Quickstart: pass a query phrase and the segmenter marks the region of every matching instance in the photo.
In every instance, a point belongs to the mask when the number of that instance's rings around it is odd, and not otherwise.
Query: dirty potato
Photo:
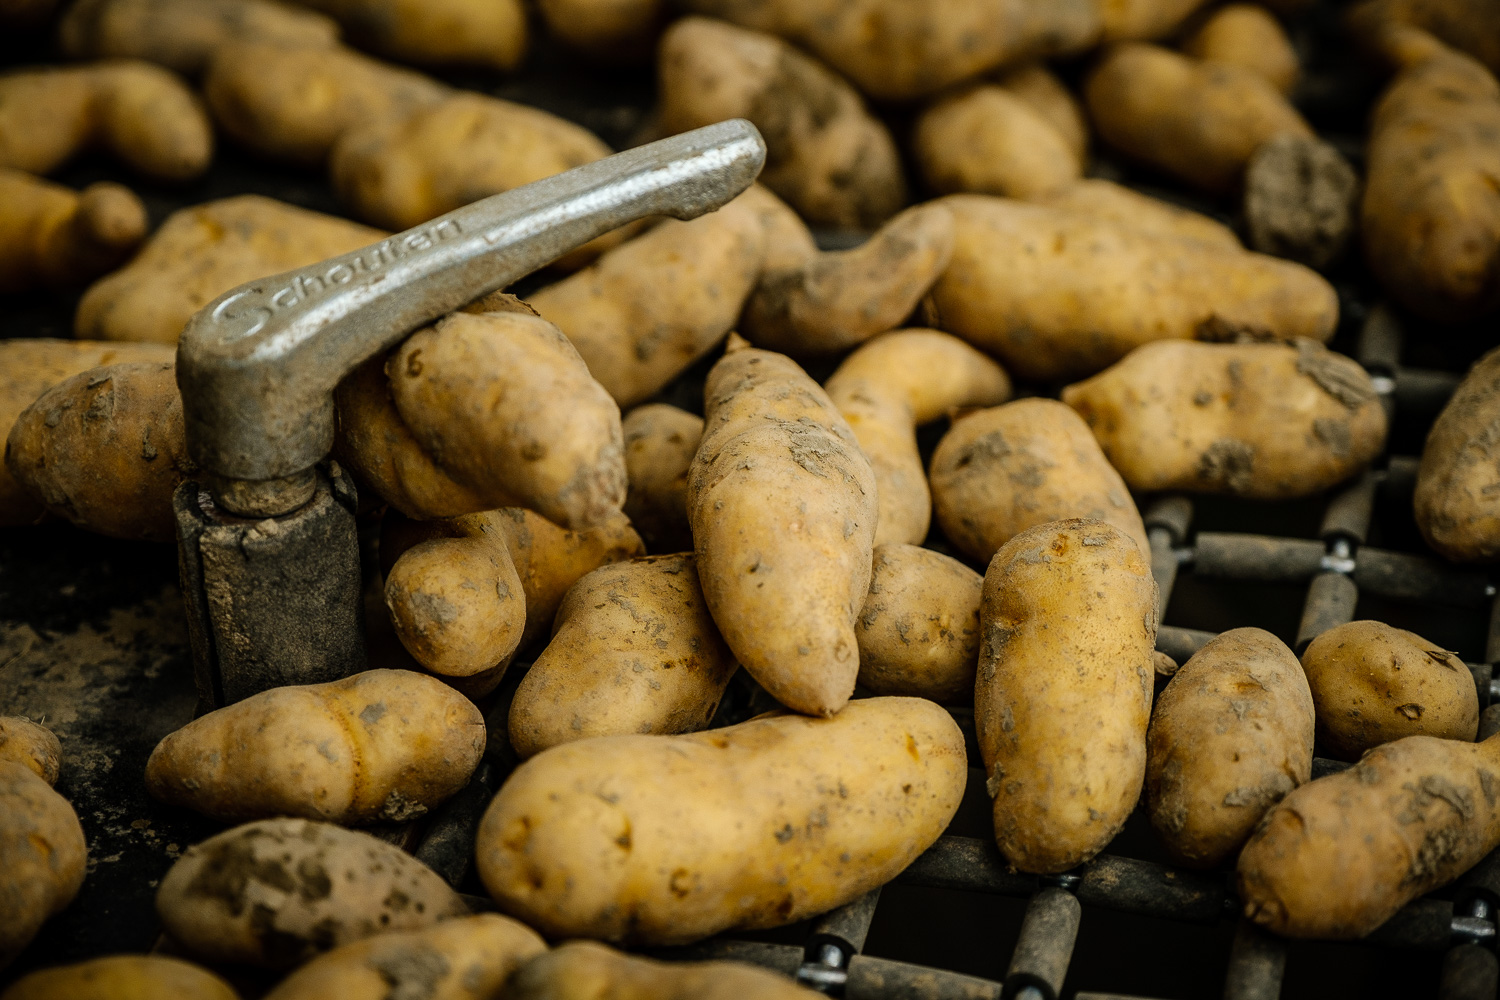
[[[974,192],[1028,199],[1050,194],[1079,180],[1084,164],[1070,141],[1023,98],[996,84],[984,84],[940,99],[922,113],[917,122],[913,140],[916,157],[928,186],[940,193]]]
[[[520,0],[306,0],[306,4],[339,20],[355,43],[400,61],[443,66],[476,67],[507,72],[516,69],[525,54],[527,42],[526,10]]]
[[[1121,184],[1098,178],[1087,178],[1035,200],[1039,203],[1058,209],[1091,216],[1101,222],[1125,226],[1149,236],[1176,237],[1210,243],[1225,249],[1240,250],[1243,246],[1231,228],[1208,216],[1138,192]]]
[[[652,553],[664,553],[691,550],[693,545],[687,518],[686,497],[688,472],[703,432],[703,421],[701,417],[668,404],[645,404],[629,412],[622,422],[629,487],[624,512]]]
[[[114,955],[36,971],[20,979],[0,996],[4,1000],[152,1000],[157,997],[178,1000],[239,1000],[238,995],[228,983],[210,971],[177,958],[154,954],[150,955]]]
[[[1414,494],[1414,515],[1426,543],[1443,556],[1457,562],[1491,562],[1500,556],[1500,471],[1493,458],[1491,440],[1500,421],[1500,348],[1484,355],[1466,375],[1434,423],[1423,448]]]
[[[9,964],[33,939],[46,920],[69,905],[84,881],[87,856],[85,837],[74,808],[26,763],[0,758],[0,915],[0,970]]]
[[[23,765],[40,777],[50,786],[54,786],[59,776],[61,764],[61,747],[58,738],[48,729],[20,716],[0,716],[0,761],[8,761]]]
[[[1011,67],[992,77],[998,85],[1021,99],[1062,137],[1080,163],[1086,163],[1090,136],[1086,113],[1081,103],[1068,87],[1042,62],[1029,62]]]
[[[1263,7],[1252,3],[1230,3],[1218,9],[1183,43],[1183,52],[1198,59],[1231,64],[1258,74],[1284,94],[1292,92],[1300,74],[1300,62],[1296,52],[1281,25],[1271,13]]]
[[[877,694],[921,697],[945,704],[960,704],[972,699],[979,644],[979,609],[984,578],[955,559],[916,545],[892,543],[875,546],[870,587],[855,630],[860,655],[859,684]]]
[[[121,263],[146,235],[147,221],[144,205],[134,193],[119,184],[99,181],[78,192],[19,171],[0,168],[0,292],[16,292],[41,287],[64,288],[91,280]]]
[[[509,1000],[732,1000],[814,1000],[819,994],[796,984],[793,980],[767,969],[731,961],[689,962],[664,962],[619,952],[595,942],[571,941],[527,963],[508,985],[504,995]]]

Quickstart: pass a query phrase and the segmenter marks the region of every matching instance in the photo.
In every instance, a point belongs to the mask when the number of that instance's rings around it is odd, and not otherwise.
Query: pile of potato
[[[339,384],[336,458],[354,477],[379,545],[378,599],[407,667],[267,691],[201,716],[160,741],[142,776],[150,795],[227,825],[174,863],[156,894],[169,948],[32,972],[0,998],[234,997],[220,971],[248,964],[284,975],[269,997],[806,997],[779,975],[732,964],[664,965],[605,947],[685,944],[723,931],[781,926],[842,906],[893,878],[943,834],[980,767],[1001,855],[1022,872],[1063,873],[1099,855],[1138,806],[1181,866],[1234,869],[1245,915],[1289,937],[1358,938],[1500,845],[1500,741],[1478,742],[1478,693],[1460,657],[1379,621],[1343,624],[1297,651],[1256,627],[1222,633],[1158,686],[1160,604],[1140,498],[1164,490],[1276,501],[1322,494],[1380,459],[1389,417],[1375,379],[1328,344],[1340,327],[1340,297],[1325,273],[1356,246],[1391,301],[1439,327],[1500,312],[1500,16],[1463,0],[1367,0],[1349,12],[1349,34],[1390,79],[1373,112],[1362,175],[1294,107],[1301,65],[1283,22],[1298,6],[1170,0],[910,3],[898,0],[688,0],[680,17],[661,0],[540,0],[541,18],[558,43],[603,66],[656,61],[660,104],[650,138],[742,116],[767,140],[761,181],[709,216],[625,227],[565,255],[524,298],[498,292],[428,325]],[[514,71],[529,45],[520,0],[160,0],[75,0],[58,23],[68,64],[0,76],[0,290],[80,287],[74,339],[0,341],[0,525],[59,519],[118,538],[173,541],[172,492],[192,479],[171,346],[189,316],[235,285],[353,250],[465,204],[609,155],[604,141],[569,121],[380,60]],[[83,883],[87,848],[75,807],[55,791],[63,747],[35,722],[0,716],[0,959],[8,964]],[[1476,364],[1432,429],[1417,481],[1414,517],[1434,552],[1456,562],[1500,560],[1500,350]],[[208,170],[217,140],[326,174],[351,220],[244,194],[179,210],[150,229],[140,198],[114,182],[73,191],[42,179],[84,149],[102,150],[151,184],[183,183]],[[521,760],[484,811],[472,851],[479,881],[503,914],[476,914],[438,874],[361,826],[417,822],[466,786],[496,738]],[[1098,177],[1100,147],[1238,225]],[[740,667],[771,712],[726,725],[718,709]],[[981,760],[971,762],[950,708],[972,705]],[[854,249],[820,250],[814,230],[861,230]],[[46,3],[0,3],[0,22],[45,16]],[[1311,782],[1314,748],[1354,767]],[[513,662],[531,664],[507,703],[495,695]],[[683,391],[683,374],[703,362],[702,408]]]

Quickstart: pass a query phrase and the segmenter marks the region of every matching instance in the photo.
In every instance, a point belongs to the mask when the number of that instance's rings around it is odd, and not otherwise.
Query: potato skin
[[[212,972],[177,958],[154,955],[114,955],[33,972],[14,983],[3,995],[4,1000],[158,1000],[163,997],[178,1000],[238,1000],[238,995],[230,985]]]
[[[278,818],[242,824],[190,847],[163,878],[156,897],[157,912],[168,935],[191,954],[207,962],[234,962],[280,969],[290,968],[335,947],[385,932],[421,929],[451,917],[469,915],[460,897],[435,873],[396,847],[370,835],[304,819]]]
[[[995,84],[984,84],[938,100],[920,115],[914,133],[914,150],[927,185],[942,194],[966,191],[1028,199],[1057,191],[1080,179],[1084,163],[1065,137],[1021,97]]]
[[[489,913],[450,919],[426,929],[387,933],[345,944],[302,965],[265,995],[264,1000],[387,1000],[392,997],[419,996],[426,1000],[486,1000],[510,993],[502,989],[515,971],[531,959],[546,952],[547,945],[533,930],[506,916]]]
[[[338,19],[356,42],[400,61],[449,66],[474,66],[507,72],[516,69],[525,53],[528,35],[525,10],[519,0],[309,0],[308,4]]]
[[[897,543],[920,544],[926,538],[930,524],[932,501],[916,438],[916,429],[959,408],[1000,404],[1011,396],[1012,386],[1003,368],[956,337],[936,330],[916,328],[883,333],[849,355],[827,381],[825,391],[846,420],[872,466],[878,486],[879,517],[875,535],[876,544]]]
[[[1267,256],[1208,246],[1200,241],[1168,238],[1071,211],[980,195],[954,195],[942,200],[954,214],[957,236],[951,265],[933,288],[929,301],[935,314],[928,321],[959,336],[999,359],[1014,376],[1033,381],[1054,381],[1085,376],[1107,367],[1143,343],[1168,338],[1226,339],[1241,334],[1288,339],[1302,336],[1326,342],[1338,321],[1338,298],[1328,282],[1308,268]]]
[[[1388,421],[1367,373],[1355,362],[1309,341],[1286,344],[1209,344],[1168,341],[1143,346],[1099,376],[1064,388],[1061,399],[1080,413],[1093,430],[1109,460],[1134,491],[1175,489],[1274,500],[1311,495],[1350,476],[1381,451]]]
[[[1196,868],[1216,868],[1240,848],[1267,809],[1310,778],[1314,740],[1314,700],[1294,653],[1272,634],[1258,628],[1236,628],[1215,637],[1177,671],[1157,699],[1148,731],[1145,798],[1151,824],[1175,863]]]
[[[1284,95],[1293,90],[1300,74],[1300,62],[1285,32],[1274,16],[1262,6],[1252,3],[1230,3],[1218,9],[1183,43],[1183,52],[1198,59],[1232,64],[1260,75]]]
[[[1044,874],[1065,871],[1095,857],[1119,831],[1137,803],[1145,774],[1147,729],[1154,686],[1153,652],[1157,615],[1157,591],[1146,556],[1128,536],[1104,522],[1073,519],[1036,526],[1016,535],[996,553],[986,573],[980,615],[982,637],[975,688],[975,717],[978,742],[988,776],[997,845],[1010,864],[1023,871]]]
[[[403,822],[426,813],[464,786],[483,754],[486,736],[483,716],[469,700],[437,680],[412,671],[379,668],[328,683],[274,688],[202,716],[164,738],[153,751],[145,771],[146,790],[154,797],[228,822],[277,816],[296,816],[348,825],[379,821]]]
[[[177,534],[170,501],[177,485],[196,468],[187,456],[181,403],[172,363],[133,362],[91,369],[55,385],[22,412],[12,427],[6,445],[6,465],[11,476],[51,511],[86,529],[119,538],[172,542]]]
[[[993,77],[997,84],[1020,99],[1054,129],[1064,140],[1080,164],[1086,163],[1090,134],[1085,112],[1080,102],[1062,81],[1042,62],[1030,62],[1012,67]]]
[[[1067,406],[1052,399],[1028,398],[968,414],[955,421],[934,450],[929,477],[938,521],[946,537],[978,563],[986,563],[1010,538],[1031,527],[1051,521],[1079,517],[1106,521],[1131,538],[1144,554],[1151,550],[1141,517],[1122,478],[1109,463],[1085,422]]]
[[[689,550],[693,547],[686,511],[687,474],[703,433],[703,421],[701,417],[668,404],[646,404],[629,411],[622,422],[629,487],[624,512],[653,553]]]
[[[818,994],[777,973],[751,965],[728,961],[696,962],[663,962],[618,952],[596,942],[571,941],[527,963],[507,986],[507,1000],[800,1000],[813,1000]]]
[[[146,235],[147,219],[144,205],[130,189],[110,182],[97,182],[79,192],[15,170],[0,168],[0,292],[16,292],[38,287],[65,287],[86,282],[119,265]]]
[[[1100,11],[1103,24],[1103,40],[1112,41],[1160,38],[1170,34],[1199,7],[1203,6],[1204,0],[1103,0]]]
[[[646,944],[687,943],[723,930],[780,926],[832,909],[889,880],[941,835],[961,799],[967,773],[961,733],[946,711],[922,699],[875,698],[853,702],[830,720],[775,713],[724,729],[678,736],[632,735],[593,738],[559,745],[522,764],[498,793],[481,821],[476,847],[479,874],[501,908],[549,935]]]
[[[509,715],[510,742],[523,760],[557,744],[588,737],[636,733],[677,734],[706,728],[737,665],[715,626],[702,597],[692,553],[642,557],[602,567],[583,577],[569,590],[557,611],[552,639],[517,687]]]
[[[1479,745],[1416,735],[1371,750],[1350,769],[1313,781],[1294,791],[1268,812],[1239,856],[1236,887],[1248,918],[1287,938],[1354,939],[1372,932],[1408,902],[1454,880],[1500,843],[1500,816],[1494,796],[1500,741],[1492,737]]]
[[[980,636],[978,615],[984,578],[955,559],[916,545],[889,543],[875,546],[869,591],[855,627],[860,656],[859,683],[876,694],[917,696],[948,705],[972,699]]]
[[[6,916],[0,923],[0,970],[7,966],[31,941],[46,920],[72,902],[84,880],[87,857],[85,837],[73,807],[25,763],[0,758],[0,912]]]
[[[23,765],[40,777],[50,786],[55,786],[61,769],[61,745],[56,735],[46,728],[20,716],[0,716],[0,761],[9,761]]]
[[[878,508],[875,476],[848,425],[821,388],[786,356],[745,347],[731,350],[711,369],[705,384],[705,435],[689,469],[688,508],[702,589],[713,618],[738,661],[783,705],[806,714],[829,715],[841,709],[852,693],[858,669],[854,623],[867,591]]]
[[[647,62],[652,55],[658,36],[668,16],[668,7],[664,0],[539,0],[537,7],[552,36],[568,46],[610,63],[628,63]]]
[[[1366,31],[1406,27],[1428,32],[1446,44],[1467,52],[1486,66],[1493,73],[1500,74],[1500,12],[1487,0],[1367,0],[1354,6],[1348,11],[1347,22],[1357,36]]]
[[[1244,248],[1232,229],[1210,217],[1140,193],[1121,184],[1098,178],[1086,178],[1036,200],[1040,203],[1057,209],[1089,215],[1102,222],[1125,226],[1149,236],[1176,237],[1210,243],[1231,251]]]
[[[1500,433],[1500,348],[1486,353],[1469,371],[1434,422],[1423,448],[1414,494],[1414,515],[1426,543],[1447,559],[1457,562],[1492,562],[1500,556],[1500,472],[1493,456],[1495,439]]]
[[[1479,704],[1472,675],[1459,655],[1446,651],[1416,634],[1375,621],[1356,621],[1330,629],[1315,638],[1303,652],[1302,663],[1317,711],[1318,742],[1331,756],[1354,761],[1369,749],[1416,734],[1473,743],[1479,726]]]

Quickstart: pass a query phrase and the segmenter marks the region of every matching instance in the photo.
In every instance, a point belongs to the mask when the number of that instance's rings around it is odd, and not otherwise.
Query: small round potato
[[[659,403],[640,406],[628,413],[622,423],[629,488],[624,511],[651,552],[658,553],[690,550],[693,546],[686,510],[687,475],[703,431],[703,421],[701,417],[667,404]]]
[[[1263,7],[1253,3],[1230,3],[1218,9],[1182,45],[1186,53],[1199,59],[1231,64],[1258,74],[1284,94],[1292,92],[1300,73],[1300,63],[1295,49],[1275,16]]]
[[[469,912],[462,900],[438,875],[395,846],[367,834],[309,820],[282,818],[244,823],[189,848],[164,876],[156,896],[156,910],[169,936],[190,954],[209,963],[234,962],[280,969],[289,968],[339,946],[386,932],[420,929]]]
[[[941,99],[922,113],[915,128],[914,151],[928,185],[939,193],[972,192],[1031,199],[1065,188],[1082,176],[1083,163],[1067,138],[1021,97],[1000,86],[986,83]]]
[[[179,959],[162,955],[115,955],[34,972],[19,980],[0,996],[0,1000],[238,1000],[238,995],[228,983],[208,970]]]
[[[812,1000],[821,995],[803,987],[783,975],[751,965],[728,961],[696,962],[663,962],[619,952],[595,942],[573,941],[528,962],[507,986],[504,1000],[720,1000]]]
[[[1330,629],[1315,638],[1303,652],[1302,663],[1316,708],[1318,741],[1327,753],[1340,759],[1356,760],[1369,749],[1409,736],[1422,735],[1473,742],[1477,734],[1479,712],[1478,697],[1471,672],[1458,654],[1441,649],[1420,636],[1377,621],[1356,621]]]
[[[61,759],[61,747],[58,738],[49,730],[24,718],[16,716],[0,716],[0,761],[10,761],[24,765],[38,775],[50,786],[55,786],[60,773]]]
[[[892,543],[875,547],[869,592],[855,628],[860,654],[859,683],[876,694],[924,697],[940,703],[962,703],[972,699],[979,644],[979,609],[984,578],[949,556],[915,545]]]
[[[83,883],[87,858],[85,836],[72,806],[26,764],[0,759],[0,970],[6,966],[28,945],[46,920],[69,904]]]

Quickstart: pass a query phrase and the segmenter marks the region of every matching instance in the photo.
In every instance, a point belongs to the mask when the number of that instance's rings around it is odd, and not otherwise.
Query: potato
[[[87,856],[84,834],[73,807],[26,763],[0,758],[0,914],[0,970],[9,964],[32,940],[46,920],[66,907],[78,893],[84,879]]]
[[[1367,0],[1350,8],[1347,18],[1357,34],[1402,27],[1429,33],[1448,45],[1464,51],[1485,65],[1491,73],[1500,74],[1500,11],[1488,0]]]
[[[922,699],[876,698],[853,702],[831,720],[776,713],[710,732],[676,736],[630,735],[591,738],[553,747],[521,765],[496,795],[481,822],[475,846],[479,875],[501,908],[552,937],[586,937],[643,944],[684,944],[728,929],[754,929],[792,923],[844,904],[891,879],[938,838],[957,808],[968,776],[961,732],[946,711]]]
[[[935,330],[907,329],[880,335],[850,355],[826,382],[829,398],[844,416],[874,470],[877,483],[879,516],[875,534],[876,544],[895,543],[920,544],[927,536],[931,513],[931,499],[916,439],[916,428],[939,418],[957,408],[991,405],[1005,401],[1012,394],[1009,378],[1001,367],[957,338]]]
[[[8,434],[19,415],[50,387],[79,373],[101,366],[136,361],[171,362],[175,354],[171,347],[153,344],[127,344],[36,338],[0,339],[0,433]],[[0,526],[31,524],[44,514],[45,508],[12,476],[4,462],[0,462]]]
[[[998,85],[1023,101],[1061,136],[1080,163],[1086,163],[1089,143],[1089,128],[1084,110],[1080,102],[1061,80],[1040,61],[1018,65],[992,77]]]
[[[794,711],[829,716],[842,708],[852,693],[859,666],[854,624],[868,587],[878,508],[875,473],[845,421],[823,390],[786,356],[731,344],[731,349],[709,372],[705,387],[705,433],[688,474],[688,508],[701,586],[713,618],[738,661],[773,697]]]
[[[177,484],[197,470],[187,455],[181,402],[172,363],[134,361],[91,369],[51,387],[18,416],[10,431],[4,454],[8,473],[49,511],[86,529],[118,538],[171,542],[177,537],[171,502]]]
[[[284,970],[344,944],[389,932],[423,929],[447,918],[469,915],[463,901],[438,875],[395,846],[370,835],[304,819],[278,817],[240,825],[190,847],[165,875],[156,895],[156,910],[169,937],[189,954],[210,963],[231,962]]]
[[[1122,185],[1103,179],[1088,178],[1035,200],[1050,207],[1091,216],[1099,221],[1128,227],[1149,236],[1174,237],[1212,243],[1224,249],[1242,250],[1240,240],[1230,228],[1210,217],[1140,193]]]
[[[892,217],[860,246],[844,251],[817,252],[815,247],[802,255],[788,245],[783,229],[792,225],[805,229],[789,208],[780,206],[763,215],[769,240],[782,243],[775,250],[768,246],[766,265],[741,317],[740,332],[755,345],[800,357],[825,357],[865,343],[874,336],[900,325],[949,265],[953,244],[953,222],[945,207],[934,204],[915,206]],[[805,245],[812,247],[811,233],[807,233]],[[771,219],[783,214],[791,219]]]
[[[137,60],[112,60],[83,65],[10,72],[0,76],[0,165],[36,174],[50,173],[85,149],[102,148],[139,173],[161,181],[184,182],[205,172],[213,154],[213,133],[200,101],[177,76],[162,68]]]
[[[394,406],[418,443],[438,464],[489,501],[487,507],[525,506],[566,527],[582,528],[601,525],[619,514],[627,488],[619,410],[602,385],[593,379],[580,356],[558,328],[538,317],[513,312],[455,313],[407,337],[386,364]]]
[[[915,127],[914,151],[927,185],[940,193],[976,192],[1028,199],[1060,190],[1081,178],[1084,163],[1067,138],[1021,97],[998,85],[985,84],[941,98],[922,113]]]
[[[1045,874],[1065,871],[1093,858],[1114,838],[1137,803],[1145,773],[1147,728],[1154,686],[1153,660],[1158,596],[1147,558],[1131,538],[1105,522],[1073,519],[1035,526],[1015,536],[996,553],[986,572],[980,613],[981,643],[975,689],[975,718],[978,743],[986,770],[997,844],[1008,862],[1021,871]]]
[[[145,209],[139,198],[126,187],[109,182],[98,182],[78,192],[14,170],[0,169],[0,292],[17,292],[39,287],[63,287],[88,281],[118,265],[144,238],[147,226]]]
[[[1500,307],[1500,194],[1494,182],[1494,165],[1500,157],[1500,82],[1479,63],[1429,40],[1413,48],[1413,55],[1377,103],[1372,118],[1366,164],[1366,179],[1360,215],[1365,255],[1372,272],[1400,303],[1424,319],[1448,322],[1475,319]]]
[[[775,36],[691,15],[674,23],[663,36],[658,57],[662,131],[671,134],[742,116],[759,127],[767,146],[766,167],[760,179],[811,222],[851,228],[874,227],[895,213],[906,200],[906,188],[895,143],[883,123],[869,114],[859,94],[838,75]]]
[[[934,450],[931,467],[931,487],[938,523],[947,538],[974,561],[986,564],[1009,539],[1036,525],[1068,518],[1085,518],[1107,522],[1133,540],[1149,557],[1150,545],[1140,514],[1122,478],[1109,463],[1084,421],[1070,407],[1049,398],[1026,398],[997,407],[972,412],[956,420]]]
[[[1237,628],[1217,635],[1176,672],[1158,698],[1147,735],[1145,802],[1151,824],[1175,863],[1195,868],[1215,868],[1238,851],[1266,810],[1311,777],[1314,735],[1314,702],[1296,656],[1272,634],[1257,628]]]
[[[1208,344],[1168,341],[1145,345],[1099,376],[1064,388],[1061,399],[1084,416],[1111,463],[1134,491],[1147,492],[1170,489],[1278,500],[1312,495],[1348,478],[1378,454],[1384,445],[1388,422],[1368,373],[1353,360],[1305,339],[1293,345],[1256,343]]]
[[[1169,35],[1203,4],[1204,0],[1101,0],[1102,34],[1105,41],[1157,39]]]
[[[1338,318],[1338,297],[1327,281],[1301,265],[1192,240],[1157,235],[1074,212],[981,195],[956,195],[945,199],[958,225],[952,263],[931,290],[929,321],[997,357],[1013,375],[1036,382],[1077,378],[1103,369],[1145,342],[1167,338],[1231,339],[1240,334],[1288,339],[1302,336],[1324,341],[1332,335]]]
[[[400,61],[451,66],[469,66],[508,71],[516,69],[525,54],[527,38],[526,14],[520,0],[305,0],[311,6],[339,20],[355,42]]]
[[[539,314],[559,327],[578,350],[590,372],[622,407],[630,407],[652,396],[724,338],[734,324],[760,272],[766,239],[752,200],[743,195],[721,209],[689,222],[670,220],[608,252],[589,267],[531,295],[529,301]]]
[[[1352,761],[1374,747],[1415,735],[1474,742],[1479,726],[1478,696],[1471,672],[1458,655],[1440,648],[1420,636],[1376,621],[1356,621],[1333,628],[1314,638],[1302,655],[1302,664],[1317,712],[1317,738],[1325,754]]]
[[[0,761],[8,761],[25,766],[51,786],[55,785],[60,772],[61,760],[61,747],[58,738],[49,729],[18,716],[0,716]]]
[[[1413,504],[1416,523],[1427,543],[1442,556],[1457,562],[1494,562],[1500,555],[1500,473],[1491,454],[1492,429],[1500,419],[1500,348],[1486,353],[1468,372],[1433,424],[1423,448],[1415,486]]]
[[[605,566],[583,577],[570,589],[557,611],[552,639],[522,679],[508,713],[511,745],[523,760],[557,744],[590,737],[642,733],[678,734],[704,729],[712,719],[736,665],[704,603],[692,553],[638,558]]]
[[[336,24],[325,16],[277,0],[82,0],[70,6],[58,29],[63,50],[71,59],[134,58],[148,60],[185,75],[199,77],[220,45],[240,41],[256,41],[283,47],[332,48],[337,42],[339,32]]]
[[[667,4],[662,0],[539,0],[537,7],[552,36],[566,45],[608,62],[634,63],[647,61],[653,54],[657,38],[667,18]]]
[[[1237,188],[1250,157],[1261,144],[1282,132],[1312,138],[1312,129],[1272,84],[1259,74],[1232,64],[1198,60],[1152,45],[1129,43],[1113,48],[1085,82],[1085,98],[1095,130],[1108,143],[1128,155],[1212,193],[1225,193]]]
[[[4,1000],[162,1000],[238,1000],[238,995],[228,983],[208,970],[179,959],[163,955],[122,955],[109,956],[33,972],[19,980],[0,996]]]
[[[1340,256],[1353,234],[1360,183],[1354,169],[1332,144],[1283,132],[1262,144],[1250,159],[1245,175],[1244,214],[1252,248],[1289,259],[1315,267],[1326,267]]]
[[[468,699],[436,680],[411,671],[379,669],[326,683],[275,688],[201,716],[162,739],[151,755],[145,770],[146,790],[155,798],[228,822],[279,816],[296,816],[347,825],[377,822],[404,822],[424,814],[464,786],[483,755],[486,737],[483,716]]]
[[[917,696],[943,703],[961,703],[972,698],[979,645],[979,610],[983,577],[948,556],[914,545],[892,543],[875,546],[869,591],[855,627],[860,658],[859,683],[876,694]]]
[[[1300,61],[1281,25],[1267,9],[1255,3],[1230,3],[1218,9],[1183,43],[1183,52],[1198,59],[1230,64],[1260,75],[1285,95],[1293,91],[1300,73]]]
[[[517,969],[535,956],[546,953],[546,944],[534,931],[507,917],[488,913],[451,919],[425,929],[381,934],[335,948],[300,967],[264,996],[266,1000],[418,1000],[486,1000],[511,993],[504,988]]]
[[[1480,745],[1416,735],[1370,750],[1353,768],[1310,782],[1290,794],[1267,813],[1239,856],[1236,884],[1246,917],[1284,937],[1350,939],[1365,936],[1395,914],[1404,904],[1454,880],[1500,844],[1500,814],[1493,791],[1500,759],[1500,740],[1493,737]]]
[[[1046,56],[1079,53],[1094,44],[1101,29],[1101,12],[1095,0],[1052,0],[1046,3],[993,4],[962,0],[921,3],[898,0],[689,0],[685,6],[698,13],[723,18],[751,29],[773,33],[802,46],[852,80],[861,91],[876,99],[899,100],[923,97],[999,66]],[[1134,0],[1154,4],[1162,0]]]
[[[646,404],[633,409],[622,422],[629,487],[624,512],[641,536],[650,552],[661,553],[689,550],[693,547],[686,509],[687,478],[689,469],[703,432],[703,419],[669,404]]]
[[[800,1000],[813,1000],[818,994],[770,970],[731,961],[693,962],[663,962],[618,952],[595,942],[573,941],[528,962],[509,984],[504,994],[510,1000]]]
[[[192,315],[220,295],[250,281],[297,268],[364,247],[383,238],[384,232],[256,195],[243,195],[182,209],[170,215],[126,266],[94,283],[80,301],[73,325],[77,338],[175,344],[180,332]]]

